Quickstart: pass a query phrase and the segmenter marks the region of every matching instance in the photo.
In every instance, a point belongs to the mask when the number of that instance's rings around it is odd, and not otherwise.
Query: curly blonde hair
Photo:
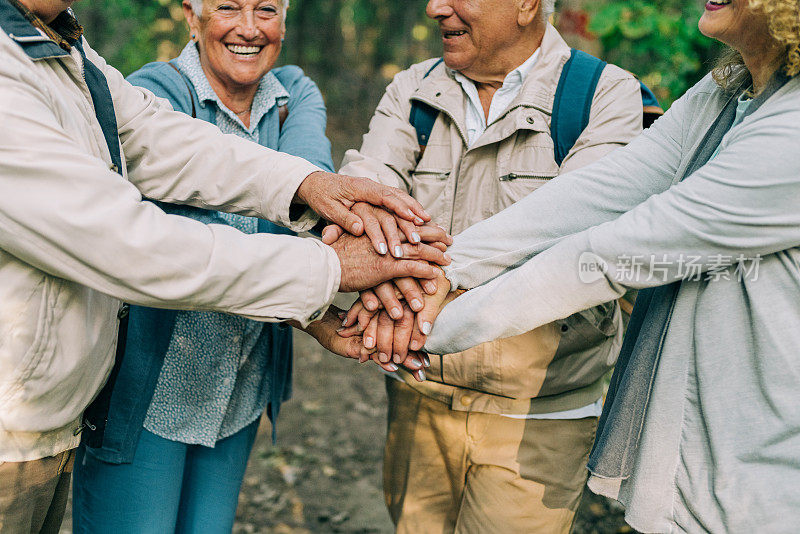
[[[800,0],[749,0],[750,6],[760,11],[766,16],[769,30],[773,38],[779,43],[785,46],[785,51],[782,60],[782,69],[788,76],[792,77],[800,73]],[[712,72],[713,79],[725,90],[735,90],[751,83],[752,79],[745,66],[741,55],[730,48],[719,60]]]

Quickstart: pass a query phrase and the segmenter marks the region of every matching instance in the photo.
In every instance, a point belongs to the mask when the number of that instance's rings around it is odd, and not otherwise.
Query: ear
[[[537,22],[541,17],[541,0],[518,0],[518,24],[522,27],[526,27],[533,23]]]
[[[192,7],[190,0],[182,0],[182,8],[189,27],[190,34],[194,36],[198,36],[200,29],[200,19],[195,13]]]

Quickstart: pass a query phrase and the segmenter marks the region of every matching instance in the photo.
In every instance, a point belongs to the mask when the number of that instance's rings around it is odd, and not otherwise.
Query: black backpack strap
[[[165,63],[175,70],[181,77],[186,85],[187,89],[189,93],[191,104],[191,118],[197,118],[194,97],[194,93],[187,77],[170,61]]]
[[[417,100],[412,100],[409,121],[411,125],[415,128],[419,145],[422,153],[427,144],[434,124],[440,111],[425,103]],[[432,67],[424,74],[423,79],[427,78],[435,68],[443,62],[443,58],[441,58],[432,65]]]
[[[589,122],[592,101],[601,74],[607,63],[603,61],[577,49],[572,49],[570,57],[565,64],[562,70],[555,94],[551,124],[551,134],[554,144],[554,156],[559,167]]]

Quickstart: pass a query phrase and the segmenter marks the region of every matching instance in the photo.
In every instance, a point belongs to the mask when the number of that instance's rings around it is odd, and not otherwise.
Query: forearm
[[[301,182],[318,168],[302,159],[273,151],[232,135],[223,135],[215,126],[174,111],[166,100],[156,98],[151,92],[129,85],[115,69],[110,67],[93,51],[87,48],[87,57],[98,65],[106,76],[114,102],[123,154],[126,160],[127,177],[147,198],[264,218],[296,230],[305,230],[317,220],[310,212],[297,220],[290,220],[289,206]]]
[[[454,352],[494,338],[513,336],[587,308],[619,297],[629,288],[655,287],[683,279],[738,281],[748,276],[755,276],[762,257],[800,245],[800,218],[796,206],[800,199],[800,163],[780,157],[790,147],[790,128],[776,124],[759,125],[755,120],[747,127],[742,127],[716,159],[664,193],[652,197],[619,218],[568,237],[517,268],[468,293],[442,311],[426,348],[434,352]]]

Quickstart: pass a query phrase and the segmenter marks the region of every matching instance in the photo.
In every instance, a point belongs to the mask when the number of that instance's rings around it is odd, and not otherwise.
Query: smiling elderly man
[[[384,471],[385,498],[398,532],[477,533],[568,532],[586,480],[585,466],[601,409],[602,377],[613,366],[621,339],[620,313],[615,304],[586,311],[519,336],[482,345],[461,354],[432,357],[427,382],[417,383],[402,372],[387,380],[389,419]],[[430,211],[434,221],[454,234],[498,212],[532,192],[554,176],[588,164],[632,140],[642,129],[642,103],[638,81],[614,65],[605,66],[594,93],[588,124],[561,162],[556,162],[551,120],[557,83],[571,50],[547,20],[555,2],[535,0],[430,0],[426,14],[439,23],[444,49],[443,63],[433,58],[396,75],[378,106],[360,150],[347,151],[341,171],[406,189]],[[375,291],[389,310],[394,292],[386,286]],[[429,115],[433,130],[421,133],[420,113]],[[377,299],[372,293],[361,296],[364,301]]]
[[[351,238],[331,248],[313,239],[267,234],[248,235],[226,227],[168,215],[142,197],[266,218],[299,231],[310,228],[316,218],[308,207],[327,218],[341,221],[355,234],[374,222],[349,210],[358,200],[391,209],[397,215],[419,223],[427,216],[416,201],[399,191],[365,180],[324,173],[302,159],[269,150],[181,114],[149,92],[133,87],[88,46],[69,8],[73,0],[0,0],[0,297],[0,532],[57,532],[66,502],[72,453],[84,425],[99,429],[104,417],[82,420],[83,412],[112,373],[121,300],[146,306],[221,311],[264,321],[290,321],[311,327],[319,339],[331,344],[338,319],[324,312],[338,290],[362,289],[406,272],[433,278],[435,271],[427,262],[410,261],[426,247],[436,259],[442,252],[426,245],[407,246],[402,260],[376,253],[368,237]]]

